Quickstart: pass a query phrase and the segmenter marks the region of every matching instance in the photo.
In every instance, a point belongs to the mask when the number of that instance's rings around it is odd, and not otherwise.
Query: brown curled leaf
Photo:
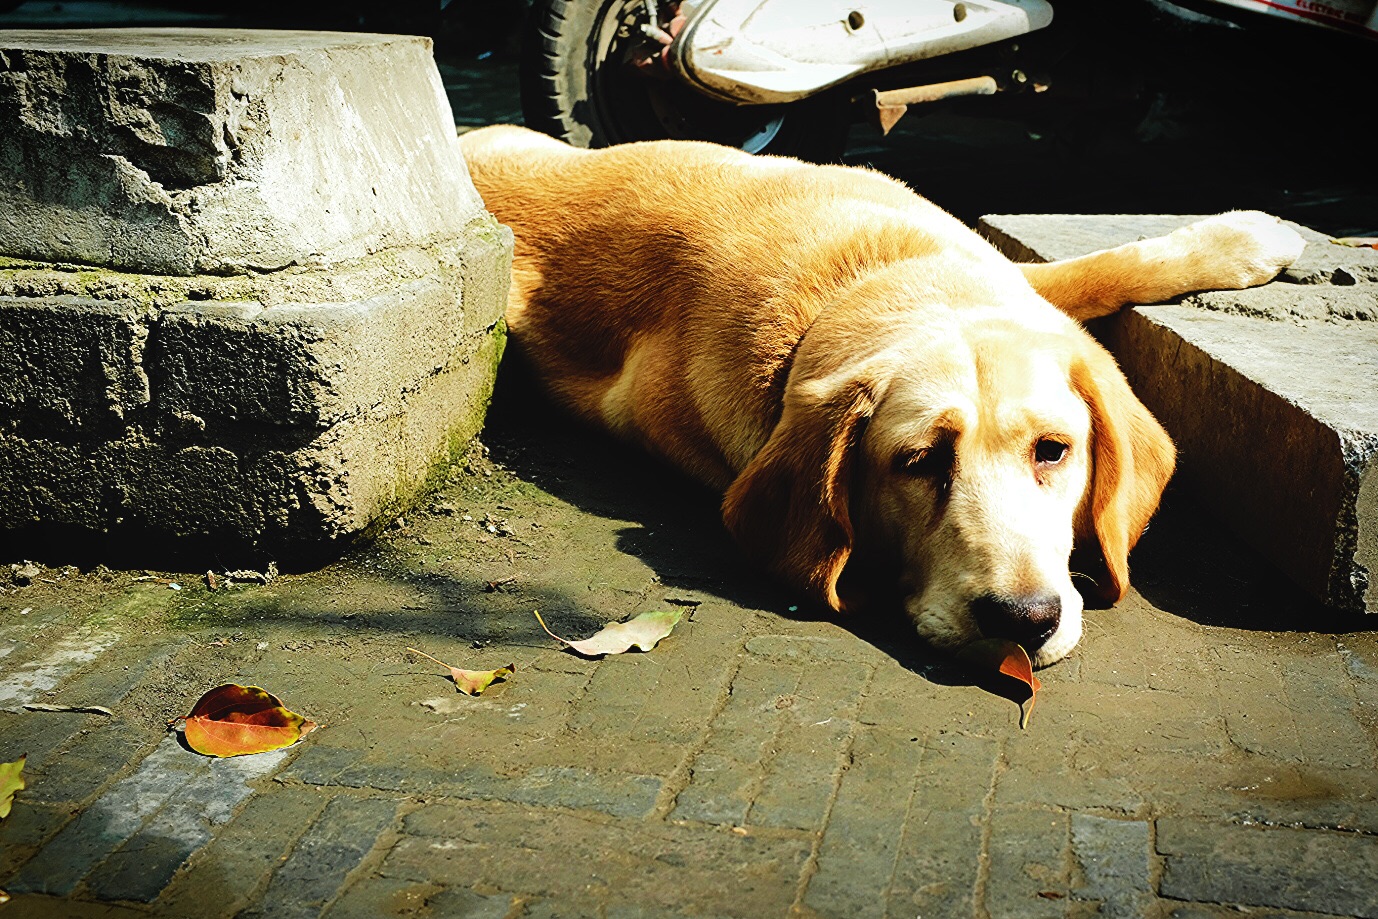
[[[448,669],[458,691],[471,696],[479,695],[494,682],[503,681],[515,672],[515,664],[486,671],[475,671],[454,667],[420,650],[408,647],[406,650],[426,658]]]
[[[14,762],[0,763],[0,819],[7,817],[11,810],[15,793],[26,788],[26,782],[22,774],[27,757],[24,755]]]
[[[684,614],[684,607],[668,610],[643,613],[626,622],[618,623],[608,623],[603,629],[586,639],[574,641],[558,636],[551,632],[538,611],[534,612],[543,629],[553,638],[565,644],[581,655],[591,657],[623,653],[634,647],[644,652],[652,650],[660,641],[671,633]]]
[[[184,720],[184,736],[188,746],[196,752],[215,757],[225,757],[265,752],[290,746],[316,727],[315,723],[285,708],[278,698],[258,687],[227,684],[211,690],[201,697]]]
[[[957,654],[958,659],[973,672],[985,688],[1020,705],[1020,728],[1026,727],[1042,682],[1034,675],[1032,664],[1026,650],[1016,642],[1003,639],[982,639],[965,645]]]

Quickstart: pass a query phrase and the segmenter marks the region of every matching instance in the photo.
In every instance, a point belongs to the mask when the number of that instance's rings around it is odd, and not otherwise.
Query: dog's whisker
[[[1084,578],[1093,584],[1099,586],[1096,580],[1089,575],[1082,572],[1074,571],[1069,571],[1069,574],[1074,577],[1079,577]]]

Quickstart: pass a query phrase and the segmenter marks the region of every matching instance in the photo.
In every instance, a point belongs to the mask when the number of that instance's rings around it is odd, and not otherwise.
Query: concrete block
[[[11,31],[0,33],[0,175],[0,252],[26,258],[100,265],[133,271],[178,275],[271,271],[295,264],[329,263],[458,233],[481,205],[454,146],[454,125],[428,40],[411,36],[248,30],[134,29]]]
[[[319,33],[156,29],[0,33],[0,530],[134,534],[179,542],[183,550],[212,545],[222,561],[241,553],[308,559],[396,514],[422,489],[435,465],[465,445],[481,426],[501,351],[512,236],[483,210],[464,165],[428,41],[415,37]]]
[[[1248,290],[1191,294],[1173,304],[1130,308],[1091,326],[1115,355],[1138,395],[1174,437],[1181,452],[1178,476],[1194,497],[1305,589],[1324,602],[1349,611],[1378,612],[1378,250],[1338,246],[1322,234],[1296,226],[1309,243],[1300,260],[1269,285]],[[1200,217],[1155,215],[999,215],[982,218],[981,231],[1009,256],[1019,261],[1046,261],[1066,258],[1168,232]]]

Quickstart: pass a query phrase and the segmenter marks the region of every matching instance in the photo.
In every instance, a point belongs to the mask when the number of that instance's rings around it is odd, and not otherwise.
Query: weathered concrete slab
[[[412,245],[459,232],[481,205],[452,146],[453,123],[427,39],[407,36],[251,30],[131,29],[7,31],[0,36],[0,175],[0,253],[171,275],[274,270],[285,266],[358,257],[383,248]]]
[[[84,532],[128,531],[289,557],[335,544],[404,506],[436,464],[470,439],[481,425],[500,353],[511,235],[486,214],[469,180],[427,40],[400,36],[222,30],[96,30],[0,33],[0,530],[59,527]]]
[[[1323,601],[1348,610],[1378,612],[1378,251],[1337,245],[1321,234],[1297,226],[1309,243],[1300,260],[1271,284],[1250,290],[1193,294],[1176,304],[1132,308],[1097,324],[1095,330],[1115,354],[1137,393],[1174,436],[1181,451],[1180,476],[1198,499],[1295,580]],[[1062,259],[1168,232],[1199,218],[1183,216],[1000,215],[983,218],[981,230],[1009,256],[1026,262]]]

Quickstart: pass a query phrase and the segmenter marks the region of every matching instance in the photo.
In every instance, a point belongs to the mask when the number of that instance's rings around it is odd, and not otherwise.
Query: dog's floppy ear
[[[1112,357],[1090,338],[1072,369],[1073,384],[1091,411],[1092,469],[1090,489],[1078,514],[1077,550],[1073,567],[1097,569],[1085,572],[1096,581],[1093,597],[1111,605],[1121,599],[1129,587],[1128,556],[1156,509],[1175,464],[1175,447],[1163,428],[1136,397]]]
[[[751,555],[791,584],[838,611],[845,611],[848,603],[838,595],[837,582],[852,552],[853,530],[849,509],[852,460],[877,400],[871,385],[864,380],[855,379],[820,393],[821,381],[788,388],[781,417],[765,445],[730,486],[723,501],[723,521],[736,540]]]

